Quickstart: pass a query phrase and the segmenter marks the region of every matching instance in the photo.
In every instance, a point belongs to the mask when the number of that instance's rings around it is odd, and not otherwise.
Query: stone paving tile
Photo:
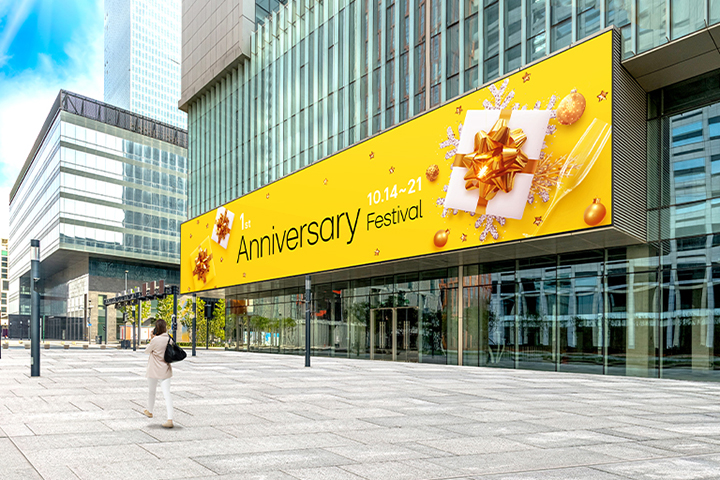
[[[689,438],[680,438],[661,440],[654,440],[641,442],[641,445],[667,450],[674,453],[684,455],[698,455],[716,453],[720,453],[720,444],[703,441],[703,437],[691,437]],[[720,471],[717,477],[720,478]]]
[[[195,461],[207,468],[217,473],[260,472],[264,470],[289,469],[338,466],[349,464],[353,461],[322,449],[305,449],[298,450],[244,454],[218,455],[191,457]]]
[[[606,472],[625,476],[634,480],[651,480],[662,479],[685,480],[717,480],[720,476],[720,456],[715,455],[686,458],[673,458],[631,462],[598,466],[598,469]]]
[[[326,467],[324,468],[313,468],[288,470],[286,473],[294,479],[303,480],[364,480],[364,478],[337,467]]]
[[[579,449],[609,455],[624,460],[635,460],[667,457],[677,455],[672,452],[651,446],[624,442],[626,443],[600,444],[588,445],[579,447]]]
[[[405,461],[385,462],[354,464],[343,466],[342,468],[368,480],[424,480],[458,478],[463,474],[453,468],[439,465],[423,460],[409,460]]]
[[[145,479],[149,478],[162,479],[181,479],[197,477],[206,478],[216,478],[215,473],[189,459],[175,459],[169,461],[154,459],[137,459],[130,457],[125,462],[100,462],[70,467],[80,480],[125,480],[139,478]]]
[[[153,437],[142,431],[134,430],[134,431],[90,433],[86,432],[79,434],[62,434],[27,436],[19,436],[13,439],[16,446],[23,452],[31,452],[51,450],[64,448],[69,445],[75,447],[88,447],[137,444],[155,442],[157,441]]]
[[[2,423],[0,426],[0,431],[2,431],[4,436],[16,438],[16,437],[27,436],[32,436],[36,434],[31,430],[24,424],[8,424]]]
[[[43,351],[42,377],[29,377],[29,353],[12,348],[0,361],[0,365],[0,453],[13,456],[4,463],[0,456],[0,478],[86,479],[123,478],[184,478],[294,480],[310,478],[370,479],[521,480],[672,478],[673,468],[689,478],[710,479],[720,456],[720,385],[672,380],[480,368],[374,362],[347,359],[313,358],[313,368],[305,368],[301,357],[202,350],[177,366],[172,384],[176,429],[162,429],[164,402],[158,397],[154,420],[141,415],[146,401],[145,357],[142,351]]]
[[[473,477],[473,480],[627,480],[629,477],[616,475],[591,468],[581,467],[576,468],[570,468],[538,471],[534,472],[504,474]]]
[[[338,434],[350,439],[366,444],[370,444],[377,443],[379,439],[388,444],[401,443],[412,441],[455,438],[462,435],[437,427],[426,427],[424,426],[411,428],[405,427],[379,427],[363,430],[350,431],[340,430]]]
[[[418,451],[406,448],[402,446],[377,442],[372,445],[357,445],[336,447],[334,446],[325,447],[326,450],[354,461],[358,463],[368,463],[404,460],[418,458],[425,458],[428,456]]]
[[[530,450],[536,448],[520,441],[515,441],[506,437],[469,437],[467,438],[462,438],[427,441],[420,441],[421,444],[457,455],[469,455]]]
[[[618,461],[615,457],[600,453],[584,451],[576,448],[562,448],[558,449],[546,449],[526,450],[522,452],[508,452],[479,455],[469,455],[430,459],[428,460],[443,467],[460,471],[464,474],[477,475],[482,475],[511,472],[523,472],[552,469],[556,468],[595,465]]]
[[[628,439],[587,430],[571,430],[573,431],[555,432],[545,432],[517,435],[511,435],[506,438],[519,442],[541,448],[557,448],[573,446],[580,446],[598,444],[628,442]]]

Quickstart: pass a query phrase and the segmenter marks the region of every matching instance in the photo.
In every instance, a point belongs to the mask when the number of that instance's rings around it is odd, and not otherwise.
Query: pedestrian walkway
[[[176,429],[161,429],[165,409],[160,391],[153,420],[144,417],[146,390],[144,353],[125,350],[42,350],[41,378],[30,377],[30,353],[23,348],[9,348],[0,359],[0,479],[166,479],[183,478],[287,480],[502,479],[507,480],[720,479],[720,384],[648,379],[321,358],[312,358],[313,368],[304,368],[304,357],[201,350],[176,366],[172,385]]]

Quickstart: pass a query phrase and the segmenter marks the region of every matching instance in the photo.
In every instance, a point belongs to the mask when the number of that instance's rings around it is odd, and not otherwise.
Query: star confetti
[[[209,223],[206,224],[206,229],[209,228]]]
[[[200,224],[200,220],[198,219],[196,223],[199,224]]]
[[[597,95],[597,97],[599,101],[600,102],[604,100],[606,100],[606,98],[609,92],[607,92],[603,90],[602,89],[599,95]]]
[[[523,77],[522,76],[523,83],[525,83],[530,80],[530,73],[528,72],[527,71]]]
[[[391,174],[394,173],[395,169],[392,165],[389,170],[390,175]]]
[[[266,194],[266,199],[269,199],[270,198],[270,194],[268,194],[270,193]]]
[[[539,226],[542,222],[543,221],[541,216],[536,216],[534,221],[532,222],[537,226]]]
[[[459,115],[461,114],[463,110],[461,106],[458,106],[455,111],[455,113]]]
[[[223,261],[223,257],[220,257],[220,261],[222,264]]]
[[[377,248],[374,253],[375,256],[379,256],[380,252],[379,248],[378,250]]]
[[[489,233],[496,241],[499,237],[499,234],[495,225],[495,221],[501,226],[505,226],[506,220],[504,217],[492,215],[483,214],[478,219],[475,224],[475,228],[480,228],[484,223],[485,227],[479,237],[480,241],[483,242]]]
[[[370,160],[371,159],[374,159],[374,153],[372,150],[369,155]]]
[[[246,277],[246,273],[244,271],[243,273],[243,277],[245,278]]]
[[[323,184],[326,185],[328,184],[328,179],[326,178],[323,180]]]
[[[464,242],[468,239],[467,238],[466,234],[462,233],[464,234],[461,234],[460,238],[462,242]]]
[[[190,239],[192,239],[192,234],[189,235]]]

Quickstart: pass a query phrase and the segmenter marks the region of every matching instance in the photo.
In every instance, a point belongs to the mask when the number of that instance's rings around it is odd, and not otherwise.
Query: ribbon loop
[[[212,254],[209,254],[207,249],[204,249],[200,246],[198,250],[198,255],[195,261],[195,267],[193,271],[193,275],[198,277],[198,280],[202,280],[204,283],[208,283],[206,278],[209,272],[210,268],[209,262],[212,258]]]
[[[511,114],[511,110],[502,110],[498,120],[488,132],[480,131],[475,135],[474,144],[475,149],[472,153],[460,155],[460,162],[468,171],[464,178],[466,182],[465,187],[468,191],[476,188],[480,190],[480,198],[487,201],[493,198],[499,190],[507,193],[512,190],[516,174],[523,172],[530,161],[521,149],[522,145],[526,142],[527,136],[521,128],[510,130],[508,124]]]

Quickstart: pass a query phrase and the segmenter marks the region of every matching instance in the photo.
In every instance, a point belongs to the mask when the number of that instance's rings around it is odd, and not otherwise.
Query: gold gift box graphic
[[[210,238],[206,237],[201,243],[191,254],[187,261],[190,263],[190,270],[192,273],[193,289],[199,289],[205,287],[215,279],[216,273]],[[202,250],[204,256],[200,256]]]

